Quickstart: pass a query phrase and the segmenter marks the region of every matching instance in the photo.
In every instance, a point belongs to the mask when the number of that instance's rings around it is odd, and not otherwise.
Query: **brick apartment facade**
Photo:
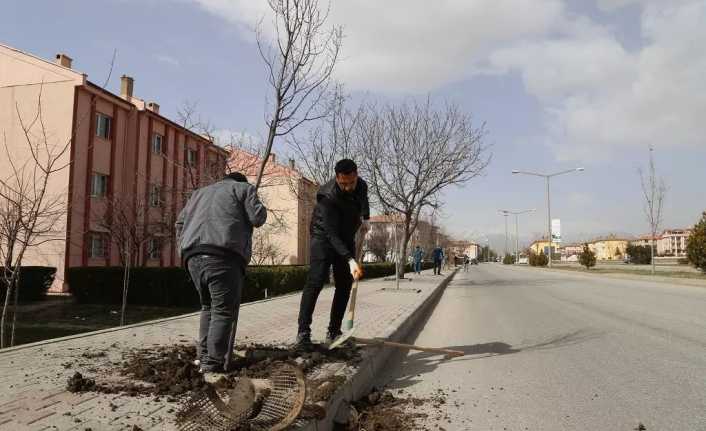
[[[0,128],[7,138],[14,163],[26,162],[29,156],[19,117],[31,118],[37,110],[41,110],[47,136],[58,145],[70,141],[70,150],[63,156],[69,167],[52,176],[48,192],[66,199],[66,212],[58,228],[55,240],[29,250],[24,265],[43,265],[57,267],[57,275],[51,290],[56,292],[67,291],[65,277],[69,268],[87,266],[112,266],[120,264],[120,254],[104,227],[106,220],[115,220],[118,210],[132,215],[135,225],[150,226],[160,220],[172,223],[192,190],[222,176],[229,156],[227,152],[207,139],[182,127],[159,113],[159,104],[134,97],[132,77],[121,77],[120,94],[114,94],[89,81],[86,75],[72,69],[72,59],[60,53],[54,63],[0,44]],[[174,242],[170,238],[151,238],[133,259],[135,266],[179,266]],[[0,159],[0,174],[7,175],[8,159],[3,155]]]

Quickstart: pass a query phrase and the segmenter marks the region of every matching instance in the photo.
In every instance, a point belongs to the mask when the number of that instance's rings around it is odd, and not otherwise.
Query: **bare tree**
[[[294,153],[297,163],[302,169],[304,175],[318,184],[323,184],[331,179],[337,161],[344,158],[353,158],[355,150],[355,140],[354,130],[358,123],[360,116],[360,109],[353,111],[349,110],[346,105],[349,98],[345,93],[342,85],[336,84],[327,101],[329,114],[322,118],[318,125],[307,132],[306,138],[302,139],[293,134],[289,140],[290,146]]]
[[[318,0],[268,0],[268,4],[274,16],[273,20],[275,36],[271,44],[265,41],[261,25],[256,32],[257,42],[260,53],[265,63],[269,84],[273,92],[272,98],[268,100],[270,113],[266,119],[268,131],[260,172],[263,172],[276,137],[285,136],[306,122],[322,118],[326,113],[321,111],[320,102],[326,93],[332,72],[337,61],[342,40],[342,27],[326,27],[329,10],[321,11]],[[256,187],[260,184],[260,175],[257,176]]]
[[[6,322],[10,300],[14,293],[14,312],[9,345],[14,345],[14,340],[22,262],[28,249],[52,241],[61,240],[60,221],[66,210],[65,194],[53,194],[49,192],[48,185],[51,177],[70,166],[65,157],[71,145],[71,137],[65,142],[54,142],[45,125],[42,109],[42,89],[40,85],[36,110],[31,119],[22,115],[19,106],[15,107],[23,138],[30,157],[21,164],[17,162],[17,155],[11,152],[5,133],[3,132],[4,157],[8,160],[10,169],[0,181],[0,207],[2,224],[0,245],[3,268],[3,280],[6,290],[0,322],[0,347],[6,347]]]
[[[286,259],[286,255],[282,251],[274,237],[278,234],[284,231],[284,226],[278,223],[273,224],[268,224],[256,230],[253,234],[252,261],[255,265],[280,265],[284,263]]]
[[[136,266],[142,266],[149,256],[157,256],[175,239],[174,228],[176,218],[171,209],[171,205],[164,206],[161,197],[151,196],[149,200],[138,199],[134,205],[131,198],[114,197],[109,203],[107,210],[97,214],[93,214],[94,225],[104,238],[106,246],[102,251],[108,258],[113,245],[117,250],[123,270],[123,282],[120,326],[126,325],[126,311],[131,269]]]
[[[440,109],[433,108],[431,100],[379,107],[372,104],[367,104],[356,128],[356,136],[362,169],[376,203],[387,213],[399,214],[403,228],[400,256],[407,256],[409,241],[416,228],[423,208],[438,208],[440,193],[449,186],[464,184],[484,171],[490,159],[483,141],[485,133],[483,126],[475,127],[470,117],[454,105],[447,105]],[[398,266],[398,271],[403,277],[403,268]]]
[[[653,154],[654,149],[650,146],[649,151],[649,162],[646,174],[641,167],[638,169],[644,201],[643,209],[650,227],[651,239],[651,256],[652,266],[651,271],[654,276],[655,272],[655,239],[662,223],[663,215],[663,206],[667,187],[662,177],[658,177],[657,174]]]

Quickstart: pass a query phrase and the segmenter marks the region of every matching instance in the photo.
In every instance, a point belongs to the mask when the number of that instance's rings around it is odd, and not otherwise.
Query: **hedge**
[[[180,267],[157,268],[137,267],[131,269],[127,303],[133,304],[163,306],[186,307],[198,304],[198,296],[186,271]],[[68,276],[70,291],[78,303],[120,304],[122,300],[122,287],[123,267],[79,267],[69,269]],[[282,265],[280,266],[251,266],[247,268],[245,283],[242,299],[243,303],[264,299],[267,291],[267,298],[301,290],[306,282],[308,265]],[[394,263],[389,263],[364,264],[364,278],[374,278],[394,275]],[[425,263],[425,269],[432,265]],[[408,264],[407,271],[411,270]]]
[[[47,291],[53,282],[56,271],[55,267],[33,266],[22,266],[20,274],[19,299],[20,304],[32,301],[37,301],[43,299],[46,295]],[[4,302],[7,288],[4,281],[4,277],[0,277],[0,298]],[[0,276],[4,273],[4,268],[0,268]]]

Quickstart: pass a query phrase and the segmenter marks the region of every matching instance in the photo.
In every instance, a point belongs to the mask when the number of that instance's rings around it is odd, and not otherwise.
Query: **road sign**
[[[560,219],[552,219],[551,224],[551,230],[552,242],[559,243],[561,243],[561,238]]]

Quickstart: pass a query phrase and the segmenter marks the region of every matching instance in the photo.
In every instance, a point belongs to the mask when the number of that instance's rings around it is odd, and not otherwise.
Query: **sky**
[[[443,226],[456,237],[484,242],[487,236],[497,249],[506,229],[499,209],[537,211],[519,218],[520,241],[526,242],[542,235],[547,225],[545,186],[542,178],[510,174],[513,169],[547,173],[584,166],[585,171],[554,178],[551,184],[551,217],[560,219],[564,241],[579,241],[606,234],[635,235],[648,231],[637,169],[646,165],[652,147],[658,171],[668,185],[663,226],[669,228],[693,226],[706,204],[706,0],[388,0],[346,0],[331,4],[330,23],[343,26],[345,37],[336,76],[356,100],[397,101],[421,97],[458,104],[479,125],[485,122],[492,162],[482,176],[444,192]],[[0,20],[0,42],[51,60],[60,51],[74,58],[74,67],[99,84],[106,80],[114,49],[118,51],[107,89],[118,92],[120,74],[134,76],[136,96],[159,102],[163,114],[171,118],[184,101],[196,102],[201,115],[222,130],[262,137],[267,89],[263,64],[254,41],[253,29],[260,20],[266,28],[270,18],[265,0],[4,0]],[[289,151],[282,140],[273,149],[279,155]]]

